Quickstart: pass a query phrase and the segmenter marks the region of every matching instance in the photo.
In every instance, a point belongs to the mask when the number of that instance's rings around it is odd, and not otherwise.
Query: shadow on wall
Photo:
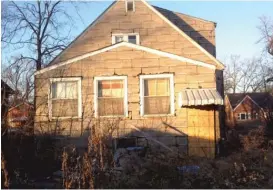
[[[212,140],[209,136],[210,131],[205,131],[209,128],[195,127],[186,127],[178,128],[171,125],[164,121],[159,124],[150,127],[138,125],[126,124],[126,129],[120,125],[123,121],[116,119],[106,120],[108,121],[92,121],[88,127],[77,134],[73,133],[72,126],[73,128],[73,120],[71,120],[70,129],[64,136],[64,128],[57,127],[50,133],[60,140],[59,141],[60,146],[74,146],[83,151],[88,150],[88,137],[91,135],[91,130],[95,130],[92,134],[95,133],[100,135],[107,140],[107,148],[114,151],[118,148],[137,147],[145,147],[154,152],[166,152],[183,154],[187,154],[191,156],[197,156],[213,158],[216,152],[214,137]],[[188,136],[186,132],[190,130],[193,130],[196,135]],[[44,131],[40,135],[44,133],[49,133]]]
[[[200,45],[214,56],[216,56],[216,54],[215,45],[210,42],[205,36],[201,34],[201,31],[206,31],[211,32],[211,30],[205,29],[196,30],[190,25],[182,18],[178,16],[173,12],[165,9],[154,6],[158,11],[170,20],[170,21],[184,32]],[[212,37],[214,38],[213,34],[212,33],[210,37]],[[196,22],[195,20],[194,22]]]

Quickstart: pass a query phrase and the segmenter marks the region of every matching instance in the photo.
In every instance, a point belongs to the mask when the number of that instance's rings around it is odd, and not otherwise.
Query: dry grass
[[[267,147],[267,140],[264,135],[264,128],[259,128],[249,132],[249,134],[241,138],[242,149],[234,153],[227,157],[214,159],[191,157],[163,152],[152,152],[149,148],[145,157],[141,157],[136,154],[128,154],[123,157],[123,163],[120,168],[116,167],[113,158],[113,153],[109,145],[112,140],[112,135],[113,131],[118,124],[118,120],[108,123],[95,123],[91,128],[91,134],[89,138],[87,151],[83,153],[79,153],[75,147],[67,147],[60,153],[56,147],[54,142],[50,138],[37,141],[30,136],[17,136],[5,138],[3,142],[10,145],[2,150],[6,160],[2,160],[2,176],[5,180],[1,187],[7,187],[9,180],[13,178],[18,171],[22,172],[19,177],[25,174],[28,176],[41,175],[41,171],[46,176],[50,175],[52,171],[57,171],[53,168],[49,169],[49,166],[56,165],[57,155],[61,156],[60,168],[55,169],[62,168],[63,174],[62,184],[63,188],[133,188],[273,188],[273,153],[272,149]],[[182,173],[176,168],[179,166],[199,166],[200,168],[197,173],[189,171]],[[104,131],[100,130],[101,124],[109,127]],[[24,183],[30,183],[26,179]],[[21,188],[24,186],[17,186]]]
[[[9,180],[8,171],[6,165],[6,161],[4,157],[3,152],[1,152],[1,168],[3,172],[2,175],[2,182],[1,186],[5,188],[9,188]]]
[[[155,153],[149,151],[145,157],[141,157],[131,154],[126,161],[127,167],[121,171],[114,166],[112,156],[106,156],[107,149],[105,149],[107,140],[105,137],[95,135],[90,140],[89,149],[82,157],[73,153],[64,152],[64,162],[63,166],[64,172],[64,188],[273,188],[273,151],[265,146],[264,129],[260,128],[251,132],[242,139],[243,149],[225,158],[211,159],[199,158],[183,156],[175,154]],[[182,173],[177,170],[177,166],[196,166],[201,167],[197,173],[193,172],[186,172]],[[68,157],[71,159],[72,154],[79,160],[73,162],[69,161]],[[81,168],[81,173],[77,172],[77,168]],[[107,167],[106,163],[113,163]]]

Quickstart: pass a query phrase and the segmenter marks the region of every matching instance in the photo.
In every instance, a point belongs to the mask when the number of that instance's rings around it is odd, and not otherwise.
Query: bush
[[[248,151],[252,149],[263,148],[267,143],[267,139],[265,137],[265,128],[263,126],[259,126],[257,129],[253,129],[249,131],[247,135],[241,137],[241,142],[245,151]]]
[[[63,164],[64,174],[64,188],[273,188],[273,153],[272,149],[266,147],[267,140],[264,136],[264,129],[261,128],[251,131],[242,140],[243,149],[232,154],[226,158],[211,159],[192,157],[181,155],[166,153],[152,152],[148,150],[145,157],[141,157],[131,153],[123,155],[123,160],[119,167],[102,167],[106,162],[110,163],[113,162],[112,157],[107,157],[103,156],[103,163],[101,162],[100,147],[104,147],[102,138],[93,138],[97,141],[92,144],[93,149],[82,156],[76,154],[76,150],[64,152],[64,160]],[[197,172],[189,170],[182,172],[178,170],[178,166],[190,166],[189,168],[196,166],[200,168]],[[105,155],[105,149],[103,154]]]
[[[27,134],[23,133],[14,132],[8,133],[4,136],[2,136],[2,153],[4,156],[5,160],[4,160],[8,174],[11,187],[17,186],[22,188],[22,183],[29,184],[29,179],[46,177],[56,170],[56,168],[60,168],[60,159],[58,159],[56,151],[55,140],[49,136],[45,136],[36,138],[32,135]]]

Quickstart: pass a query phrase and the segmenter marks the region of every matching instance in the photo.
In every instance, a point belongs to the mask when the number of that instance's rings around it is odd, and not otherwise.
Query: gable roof
[[[139,0],[142,2],[155,13],[168,24],[178,32],[185,38],[202,52],[208,56],[219,68],[220,69],[224,69],[225,66],[219,61],[211,54],[200,45],[193,39],[189,36],[182,30],[174,24],[166,17],[155,8],[146,2],[146,0]],[[54,64],[58,64],[54,62],[68,49],[68,48],[72,46],[74,42],[82,36],[92,27],[97,23],[100,19],[115,3],[119,1],[120,0],[116,0],[93,22],[74,40],[61,52],[47,65],[50,66]]]
[[[194,41],[195,41],[211,54],[214,56],[216,56],[215,40],[214,33],[216,27],[216,23],[214,22],[188,15],[185,14],[172,11],[160,7],[154,6],[153,7],[168,19],[181,30],[191,37]]]
[[[45,72],[59,67],[73,63],[89,57],[94,56],[101,53],[112,50],[113,49],[121,47],[127,47],[132,48],[138,50],[144,51],[149,53],[158,55],[163,57],[167,57],[171,59],[177,60],[183,62],[191,63],[192,64],[201,66],[206,67],[211,69],[215,69],[215,66],[210,64],[205,63],[203,62],[177,55],[157,50],[151,48],[138,45],[126,42],[120,42],[104,48],[91,52],[72,58],[60,63],[52,65],[35,72],[35,75],[44,73]]]
[[[218,65],[220,69],[224,69],[225,67],[224,65],[211,54],[195,41],[190,37],[183,31],[175,25],[166,17],[152,6],[145,1],[147,0],[140,0],[146,5],[160,17],[166,22],[173,28],[177,31],[190,42],[196,47],[200,50],[205,54]]]
[[[269,93],[265,92],[266,93],[241,93],[227,94],[228,99],[233,109],[234,109],[243,102],[243,100],[247,97],[251,98],[249,99],[251,100],[260,107],[262,108],[266,108],[269,104],[273,104],[273,98]]]
[[[176,12],[160,7],[152,5],[152,7],[153,7],[157,10],[162,14],[165,15],[169,14],[173,14],[181,16],[183,16],[199,20],[210,23],[214,23],[212,24],[216,25],[216,22],[211,21],[201,18],[193,16],[178,12]],[[175,18],[171,18],[167,16],[169,20],[171,20]]]
[[[59,57],[69,48],[74,44],[75,41],[76,43],[77,39],[78,39],[82,36],[87,32],[88,32],[89,29],[94,26],[105,13],[118,1],[116,0],[114,0],[99,16],[86,28],[85,28],[83,32],[82,32],[71,42],[70,43],[67,47],[64,47],[66,48],[62,51],[51,61],[50,62],[46,67],[50,66],[56,63],[53,62],[56,61],[58,58]]]

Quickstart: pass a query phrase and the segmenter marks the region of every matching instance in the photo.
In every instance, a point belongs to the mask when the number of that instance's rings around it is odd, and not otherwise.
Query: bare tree
[[[2,68],[2,79],[8,83],[14,91],[14,93],[12,97],[12,104],[16,104],[23,100],[28,101],[32,99],[33,99],[33,91],[34,87],[33,84],[33,79],[32,75],[35,70],[35,64],[31,61],[18,58],[14,58],[14,60],[11,60],[12,64],[11,64],[5,68]],[[28,61],[27,63],[25,62]]]
[[[229,92],[236,93],[239,87],[239,83],[240,83],[242,79],[242,75],[241,70],[242,72],[242,66],[240,62],[240,56],[236,55],[233,55],[230,57],[230,61],[226,68],[224,72],[224,83],[225,89],[224,89],[226,93]]]
[[[1,61],[6,63],[6,69],[1,71],[5,81],[13,87],[17,92],[14,96],[14,103],[17,98],[22,98],[28,101],[35,100],[34,98],[35,91],[33,90],[34,82],[34,72],[40,69],[47,64],[62,50],[67,46],[71,38],[70,33],[71,29],[75,27],[75,21],[78,17],[81,19],[78,9],[78,4],[74,4],[73,2],[53,1],[18,2],[8,1],[2,2],[2,10],[1,14],[2,18],[1,26],[2,30],[1,34],[2,50],[4,53],[6,60]],[[72,9],[75,12],[71,12]]]
[[[261,37],[259,41],[265,43],[265,48],[268,53],[273,56],[273,22],[272,18],[264,16],[260,17],[260,26],[258,26],[258,30],[259,29],[261,33]]]
[[[21,54],[20,59],[29,60],[35,62],[36,70],[40,70],[42,66],[48,63],[57,53],[65,48],[70,39],[70,30],[74,23],[72,17],[68,13],[65,6],[68,2],[54,1],[19,2],[11,2],[2,2],[3,9],[2,14],[2,35],[1,39],[4,47],[11,46],[18,52],[18,49],[23,50],[18,54]]]
[[[226,94],[228,92],[234,93],[239,92],[262,92],[270,90],[270,87],[266,79],[272,76],[273,66],[267,59],[264,60],[260,58],[256,58],[254,57],[250,59],[240,60],[240,56],[231,56],[224,73],[225,90]]]

